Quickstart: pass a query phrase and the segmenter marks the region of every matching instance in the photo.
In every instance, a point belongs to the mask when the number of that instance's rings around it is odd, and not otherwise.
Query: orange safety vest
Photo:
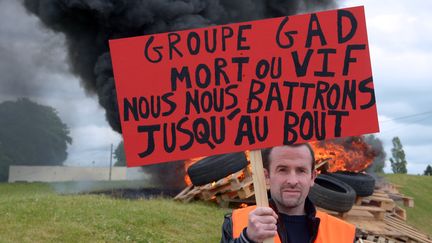
[[[316,217],[320,218],[320,221],[317,238],[316,237],[315,243],[351,243],[354,241],[355,233],[355,226],[321,211],[317,211]],[[248,217],[249,213],[257,207],[255,206],[251,206],[245,208],[237,209],[233,211],[232,215],[233,237],[238,238],[245,227],[247,227],[248,221]],[[281,243],[280,239],[277,234],[274,238],[274,243]]]

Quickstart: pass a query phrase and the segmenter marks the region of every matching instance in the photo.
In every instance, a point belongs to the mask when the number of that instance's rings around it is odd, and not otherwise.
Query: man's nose
[[[290,172],[285,179],[285,183],[290,185],[294,185],[298,184],[298,180],[299,181],[295,172]]]

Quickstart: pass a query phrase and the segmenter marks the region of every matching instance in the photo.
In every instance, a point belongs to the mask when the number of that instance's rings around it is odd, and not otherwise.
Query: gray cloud
[[[1,55],[0,64],[0,95],[6,97],[33,96],[31,95],[43,96],[47,92],[45,88],[52,86],[47,80],[49,76],[56,75],[60,76],[69,74],[65,60],[64,43],[64,38],[55,34],[51,31],[40,31],[40,26],[36,18],[29,18],[22,7],[19,2],[2,0],[0,3],[0,57]]]

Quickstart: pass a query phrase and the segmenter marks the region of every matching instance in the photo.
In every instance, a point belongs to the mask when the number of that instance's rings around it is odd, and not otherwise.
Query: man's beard
[[[304,203],[305,199],[302,194],[302,190],[297,188],[289,187],[286,186],[279,189],[279,195],[278,197],[274,197],[273,200],[283,208],[288,210],[291,209],[295,208],[302,205]],[[289,189],[290,190],[294,190],[298,191],[298,194],[294,196],[290,195],[283,195],[286,194],[290,194],[286,192],[283,191]]]

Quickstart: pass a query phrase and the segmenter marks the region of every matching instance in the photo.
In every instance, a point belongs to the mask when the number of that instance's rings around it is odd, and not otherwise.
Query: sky
[[[41,104],[54,107],[58,112],[60,117],[69,127],[73,142],[68,149],[68,157],[64,165],[77,166],[109,166],[111,143],[115,148],[121,140],[121,135],[113,131],[105,120],[104,110],[100,107],[95,96],[90,96],[86,94],[77,77],[70,73],[66,60],[66,51],[64,45],[64,37],[43,28],[36,17],[27,14],[20,2],[15,0],[0,0],[0,102],[6,100],[14,100],[18,97],[27,97]]]
[[[431,78],[432,48],[432,16],[429,11],[432,6],[432,1],[398,1],[381,0],[379,1],[346,1],[345,6],[353,6],[364,5],[365,9],[374,83],[380,128],[380,132],[376,134],[384,143],[387,158],[391,157],[392,138],[398,136],[403,144],[406,155],[408,174],[422,174],[428,164],[432,164],[432,159],[428,156],[432,148],[432,85]],[[388,160],[385,171],[391,171]]]
[[[365,5],[366,18],[376,99],[379,118],[380,132],[376,134],[383,142],[388,159],[391,155],[392,137],[399,136],[406,154],[408,174],[421,174],[432,160],[428,155],[432,149],[432,85],[431,79],[432,47],[432,15],[428,14],[432,6],[432,1],[412,1],[394,0],[368,1],[352,0],[342,2],[341,7]],[[111,144],[117,145],[121,140],[121,135],[113,131],[106,121],[103,109],[99,106],[96,97],[85,93],[77,77],[71,73],[67,64],[63,36],[43,28],[36,17],[28,14],[17,0],[0,0],[0,102],[7,100],[14,100],[18,97],[27,97],[41,104],[54,107],[70,129],[73,142],[68,149],[69,156],[65,164],[71,166],[109,166],[110,150]],[[390,172],[390,164],[387,160],[385,171]]]

